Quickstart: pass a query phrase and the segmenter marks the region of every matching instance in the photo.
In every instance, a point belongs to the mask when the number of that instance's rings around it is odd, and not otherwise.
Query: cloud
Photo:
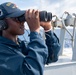
[[[16,3],[19,8],[22,9],[26,9],[24,10],[31,8],[29,9],[33,8],[36,9],[49,11],[56,15],[61,16],[62,16],[62,14],[66,11],[70,12],[71,13],[76,13],[76,7],[75,9],[76,5],[76,0],[7,0],[7,2],[9,1]],[[0,0],[0,3],[6,2],[5,0]]]
[[[51,12],[56,15],[61,16],[62,16],[62,14],[66,11],[68,11],[70,13],[76,13],[76,0],[43,0],[42,3],[41,11],[42,10],[46,10]]]

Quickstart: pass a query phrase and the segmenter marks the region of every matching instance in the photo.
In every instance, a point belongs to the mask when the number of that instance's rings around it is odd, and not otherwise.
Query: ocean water
[[[71,37],[67,31],[66,30],[64,43],[64,48],[71,48],[72,46],[72,44]],[[28,28],[26,31],[25,29],[25,33],[23,35],[19,36],[20,39],[27,42],[29,41],[29,36],[30,32]],[[58,37],[59,39],[60,37],[60,33],[61,29],[59,28],[55,28],[54,31]],[[72,35],[73,32],[73,28],[68,28],[68,29]],[[40,31],[42,36],[44,36],[43,33],[44,35],[43,29],[40,30],[42,31]]]

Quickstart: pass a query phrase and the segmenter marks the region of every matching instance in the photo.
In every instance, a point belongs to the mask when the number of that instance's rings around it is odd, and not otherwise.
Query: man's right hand
[[[28,25],[31,32],[34,31],[38,32],[39,34],[40,30],[40,26],[39,15],[39,11],[37,10],[32,9],[31,11],[30,9],[26,11],[25,15],[26,21]]]

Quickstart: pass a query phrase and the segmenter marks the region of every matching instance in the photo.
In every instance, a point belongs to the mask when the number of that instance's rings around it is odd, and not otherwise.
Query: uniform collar
[[[9,39],[4,37],[0,36],[0,43],[3,43],[9,45],[18,46],[16,43]],[[19,45],[21,43],[20,39],[18,39]]]

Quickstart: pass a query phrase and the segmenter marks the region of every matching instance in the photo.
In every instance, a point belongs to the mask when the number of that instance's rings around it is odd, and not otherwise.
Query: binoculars
[[[40,21],[44,21],[45,22],[53,20],[52,19],[52,13],[50,12],[44,11],[40,11],[39,13]],[[26,20],[24,15],[23,15],[19,17],[18,16],[18,20],[21,22],[27,21]]]

